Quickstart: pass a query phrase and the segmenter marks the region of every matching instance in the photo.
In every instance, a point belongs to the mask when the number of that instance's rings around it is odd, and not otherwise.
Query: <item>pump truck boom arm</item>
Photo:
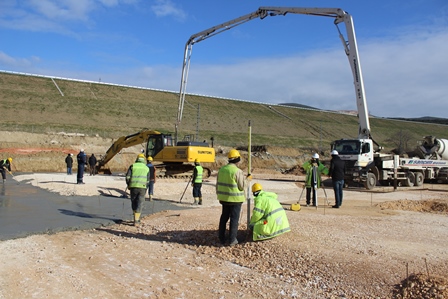
[[[354,27],[351,15],[339,8],[314,8],[292,7],[261,7],[257,10],[248,14],[212,27],[192,35],[188,40],[185,46],[184,57],[183,62],[177,119],[175,127],[175,137],[177,143],[178,129],[181,122],[185,99],[187,82],[193,45],[199,42],[240,25],[256,18],[263,19],[268,16],[284,16],[289,13],[329,17],[334,18],[334,23],[337,28],[347,56],[348,57],[353,76],[357,103],[359,126],[359,139],[370,138],[370,126],[361,69],[360,64]],[[346,28],[347,40],[343,36],[337,25],[344,22]]]

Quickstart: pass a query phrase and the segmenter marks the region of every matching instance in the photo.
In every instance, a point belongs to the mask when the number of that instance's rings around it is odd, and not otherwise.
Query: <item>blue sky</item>
[[[0,0],[0,70],[20,72],[161,89],[179,91],[185,43],[193,34],[257,10],[261,6],[306,7],[338,7],[350,13],[354,21],[369,111],[373,115],[385,117],[412,117],[431,116],[448,118],[448,4],[447,0],[369,1],[335,1],[303,0],[267,1],[133,0]],[[294,102],[328,110],[356,110],[356,103],[351,70],[332,18],[292,14],[253,20],[194,45],[186,93],[193,93],[276,104]]]

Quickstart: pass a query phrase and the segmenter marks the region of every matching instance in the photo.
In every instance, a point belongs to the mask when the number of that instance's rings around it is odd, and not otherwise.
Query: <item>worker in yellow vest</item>
[[[243,171],[236,166],[241,160],[240,153],[235,149],[231,149],[228,155],[228,164],[220,168],[218,172],[216,188],[217,197],[222,206],[222,213],[220,219],[218,237],[221,244],[226,244],[226,226],[230,218],[229,237],[229,245],[232,246],[238,244],[237,235],[242,204],[246,199],[244,192],[246,184],[246,180]],[[247,179],[251,179],[250,173],[247,177]]]
[[[195,166],[193,172],[192,182],[193,190],[193,195],[194,201],[193,205],[202,205],[202,195],[201,190],[202,186],[203,174],[203,168],[200,164],[200,159],[196,158],[195,161]]]
[[[129,191],[130,189],[131,205],[134,216],[134,226],[138,226],[140,222],[140,218],[143,207],[143,203],[145,200],[146,191],[149,183],[150,177],[150,173],[149,169],[146,165],[146,160],[144,155],[139,155],[135,163],[130,166],[126,174],[126,181]]]
[[[291,231],[285,211],[280,203],[278,202],[276,193],[263,191],[262,186],[258,183],[252,184],[252,191],[254,198],[254,204],[253,213],[248,227],[253,231],[253,240],[255,241],[269,239],[280,235],[287,232]]]

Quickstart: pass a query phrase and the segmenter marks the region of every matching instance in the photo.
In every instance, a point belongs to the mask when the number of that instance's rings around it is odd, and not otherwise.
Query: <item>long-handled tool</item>
[[[189,186],[192,179],[192,177],[190,177],[185,189],[179,201],[181,204],[181,202],[188,187]]]
[[[127,198],[127,193],[126,192],[128,188],[127,186],[126,188],[123,195],[120,197],[125,198]]]

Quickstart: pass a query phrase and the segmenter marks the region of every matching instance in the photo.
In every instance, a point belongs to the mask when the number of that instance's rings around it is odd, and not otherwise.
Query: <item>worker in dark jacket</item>
[[[149,183],[149,178],[150,174],[149,169],[146,165],[145,156],[138,156],[136,162],[131,165],[128,169],[126,176],[126,183],[130,191],[131,201],[131,206],[133,211],[134,217],[134,226],[139,225],[141,212],[143,208],[143,203],[145,199],[146,190]]]
[[[154,190],[154,186],[156,179],[156,169],[154,165],[152,164],[153,158],[150,156],[148,156],[147,159],[147,167],[149,168],[150,176],[149,182],[148,185],[148,189],[149,201],[152,201],[153,197]]]
[[[87,160],[85,152],[84,154],[84,149],[81,149],[77,156],[77,162],[78,166],[77,171],[77,184],[84,184],[83,179],[85,167],[87,164]]]
[[[338,208],[342,205],[343,195],[344,178],[345,170],[345,162],[339,156],[338,152],[334,149],[331,153],[332,159],[330,163],[330,167],[329,174],[331,176],[335,197],[335,204],[332,208]]]
[[[6,172],[7,170],[10,174],[11,172],[11,167],[12,159],[10,156],[9,158],[2,160],[0,160],[0,171],[3,179],[3,183],[5,182],[6,178]]]
[[[202,205],[202,195],[201,191],[203,176],[203,168],[200,164],[200,161],[197,157],[195,160],[195,166],[193,172],[192,182],[193,190],[193,195],[194,201],[193,205]]]
[[[73,157],[72,159],[73,154],[68,154],[66,158],[65,157],[65,161],[67,169],[67,175],[71,175],[72,173],[73,161]]]
[[[95,175],[96,166],[97,162],[97,160],[93,153],[92,154],[89,158],[88,163],[89,161],[90,175],[91,176]]]

